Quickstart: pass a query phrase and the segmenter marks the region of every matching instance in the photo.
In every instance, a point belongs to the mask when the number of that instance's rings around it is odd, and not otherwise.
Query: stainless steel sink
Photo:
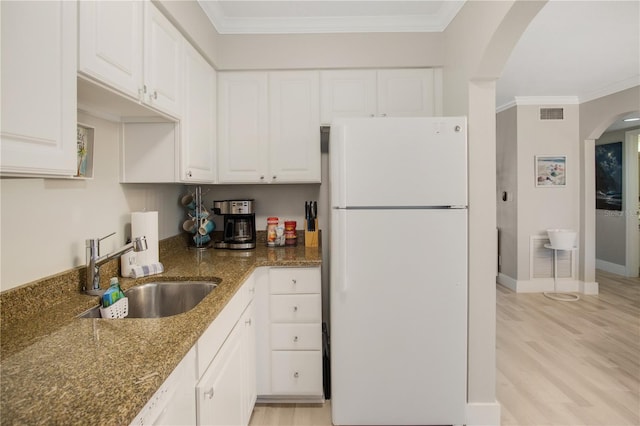
[[[186,312],[192,309],[206,297],[217,285],[217,281],[168,281],[166,282],[152,282],[133,287],[125,291],[128,301],[128,318],[158,318],[171,316]],[[79,315],[80,318],[100,318],[99,305]]]

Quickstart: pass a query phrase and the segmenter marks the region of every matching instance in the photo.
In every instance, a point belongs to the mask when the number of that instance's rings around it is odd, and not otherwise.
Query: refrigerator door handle
[[[341,293],[345,293],[348,287],[347,282],[347,264],[346,260],[347,254],[347,217],[346,213],[343,209],[340,213],[335,216],[336,220],[334,225],[337,231],[337,238],[335,238],[335,245],[332,257],[335,261],[336,274],[335,277],[339,282],[339,286],[337,287]]]

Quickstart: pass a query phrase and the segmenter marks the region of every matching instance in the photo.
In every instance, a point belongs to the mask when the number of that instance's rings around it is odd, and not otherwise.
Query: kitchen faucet
[[[101,240],[105,239],[115,234],[114,232],[104,237],[86,240],[86,281],[83,289],[87,294],[100,296],[106,291],[99,288],[100,284],[99,267],[106,262],[124,254],[132,250],[136,252],[147,250],[147,242],[145,236],[137,237],[131,242],[112,253],[100,256],[99,244]]]

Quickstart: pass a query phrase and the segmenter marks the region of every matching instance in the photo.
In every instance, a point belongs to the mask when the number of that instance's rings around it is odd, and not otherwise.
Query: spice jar
[[[285,246],[295,246],[297,242],[296,225],[296,221],[285,221],[284,233],[285,237]]]
[[[267,230],[266,228],[267,235],[267,246],[274,247],[276,244],[278,221],[279,221],[278,217],[267,217]]]

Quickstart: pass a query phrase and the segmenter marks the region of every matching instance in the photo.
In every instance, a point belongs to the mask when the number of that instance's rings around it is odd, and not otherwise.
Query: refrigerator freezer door
[[[332,207],[409,206],[467,206],[467,154],[466,119],[462,117],[412,117],[408,118],[361,118],[339,119],[331,128],[330,170]]]
[[[351,210],[333,209],[332,214],[331,257],[331,349],[332,417],[334,425],[351,425],[464,424],[466,399],[467,284],[467,209]]]

